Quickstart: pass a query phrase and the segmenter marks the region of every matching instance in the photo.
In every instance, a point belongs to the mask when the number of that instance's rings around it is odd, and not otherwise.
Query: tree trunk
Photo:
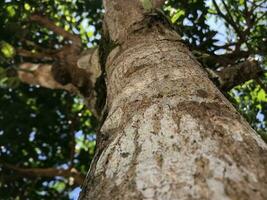
[[[216,200],[241,199],[253,199],[262,200],[267,199],[267,146],[213,84],[202,69],[200,65],[193,57],[178,35],[164,19],[153,14],[147,14],[137,0],[106,0],[105,4],[104,37],[109,36],[109,41],[117,44],[111,51],[105,61],[107,88],[107,105],[108,115],[98,136],[96,155],[89,172],[83,190],[80,195],[80,199],[101,200],[109,199],[116,200],[146,199],[151,200],[212,199]]]

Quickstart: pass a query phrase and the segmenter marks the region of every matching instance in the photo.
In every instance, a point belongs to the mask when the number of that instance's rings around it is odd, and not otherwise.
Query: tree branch
[[[90,49],[84,53],[81,52],[81,45],[82,47],[81,39],[77,36],[70,33],[62,28],[55,25],[48,17],[36,14],[35,14],[30,17],[31,21],[43,26],[71,41],[55,52],[50,54],[53,50],[47,51],[40,51],[43,52],[34,54],[26,50],[17,51],[21,56],[33,58],[42,60],[42,56],[49,55],[54,63],[52,64],[41,64],[25,63],[19,66],[18,75],[23,82],[34,85],[38,85],[52,89],[63,89],[81,95],[86,99],[87,105],[97,118],[95,110],[98,95],[94,89],[97,80],[100,76],[102,72],[101,70],[99,53],[98,48],[94,48]],[[162,4],[163,0],[159,0]],[[34,46],[36,44],[30,44]]]
[[[14,165],[9,164],[2,162],[1,163],[3,166],[4,167],[17,173],[24,176],[29,177],[54,177],[59,176],[67,178],[71,178],[71,176],[74,180],[74,184],[78,186],[80,186],[82,185],[85,178],[86,177],[81,174],[75,169],[74,168],[65,170],[64,169],[50,168],[21,168]]]
[[[224,0],[221,0],[222,3],[226,11],[227,15],[224,16],[227,16],[228,14],[229,19],[231,22],[231,23],[235,24],[236,28],[239,30],[240,30],[235,23],[234,19],[232,15],[232,13],[229,8],[227,4],[226,4]],[[234,12],[233,14],[235,14]]]
[[[62,36],[66,39],[70,40],[71,43],[64,45],[58,52],[51,55],[54,62],[52,66],[45,65],[46,67],[40,68],[41,72],[40,73],[35,70],[34,77],[32,75],[28,75],[25,82],[32,84],[36,84],[53,89],[65,89],[70,90],[69,85],[75,86],[74,90],[78,92],[85,97],[90,97],[92,94],[96,80],[101,73],[99,61],[99,54],[95,48],[90,50],[86,55],[82,55],[82,59],[81,56],[81,39],[77,36],[70,33],[62,28],[55,25],[48,17],[36,14],[35,14],[30,17],[30,21],[36,22],[41,25],[51,30],[57,34]],[[28,52],[24,52],[23,56],[41,57],[41,55],[33,55]],[[41,74],[45,76],[46,75],[49,81],[42,79]],[[35,81],[27,81],[31,78],[31,79]],[[80,63],[80,59],[84,60]]]
[[[220,46],[215,44],[214,46],[213,44],[214,50],[212,51],[218,51],[216,50],[222,49],[231,50],[229,47],[233,46],[237,44],[236,42],[231,42],[233,43],[227,43],[223,45]]]
[[[262,1],[258,4],[256,4],[258,3],[253,0],[252,1],[248,0],[248,2],[252,4],[252,10],[256,9],[257,8],[262,8],[266,9],[266,6],[261,6],[263,5],[267,2],[266,1]]]
[[[20,48],[18,49],[16,49],[16,54],[20,56],[25,57],[37,59],[47,61],[52,61],[53,59],[51,55],[43,52],[40,52],[34,53],[30,51]]]
[[[235,51],[230,53],[222,54],[223,55],[208,54],[204,52],[198,51],[193,50],[192,52],[198,61],[208,68],[212,68],[214,69],[217,65],[226,67],[226,66],[230,65],[234,65],[238,61],[241,59],[246,59],[249,57],[250,53],[247,51],[241,51],[237,52]]]
[[[37,14],[33,14],[35,15],[31,15],[30,18],[31,21],[36,22],[41,25],[51,30],[55,33],[64,37],[64,38],[69,40],[73,42],[75,46],[77,46],[79,49],[81,46],[81,40],[79,36],[74,35],[67,31],[65,29],[55,25],[53,21],[51,20],[46,16],[39,15]]]
[[[73,85],[71,84],[63,85],[55,80],[52,70],[52,65],[46,64],[45,64],[44,64],[24,63],[19,66],[18,71],[18,76],[21,81],[28,84],[33,85],[38,85],[51,89],[62,89],[68,91],[72,93],[78,93],[78,89]]]
[[[20,80],[25,83],[32,85],[39,85],[51,89],[62,89],[70,92],[75,94],[82,95],[86,100],[86,104],[88,108],[92,111],[95,117],[100,117],[96,109],[96,103],[98,98],[94,89],[96,81],[101,74],[101,69],[99,61],[99,56],[98,49],[89,49],[81,55],[76,64],[70,71],[60,68],[61,65],[44,64],[24,63],[20,65],[17,70],[17,74]]]
[[[220,9],[216,1],[217,0],[212,0],[212,1],[219,16],[221,16],[227,23],[231,25],[236,32],[239,37],[242,41],[244,40],[244,36],[241,31],[237,25],[238,24],[234,22],[234,19],[233,19],[229,10],[224,1],[223,2],[224,6],[226,6],[225,8],[226,8],[227,13],[229,16],[228,18]]]
[[[43,47],[38,44],[35,43],[35,42],[28,40],[24,38],[25,39],[21,40],[22,43],[26,46],[27,46],[31,49],[35,49],[40,52],[43,52],[47,54],[52,55],[56,53],[58,53],[59,49],[48,49]]]
[[[248,60],[241,63],[227,67],[226,67],[219,71],[214,71],[209,69],[207,70],[211,79],[212,80],[213,80],[218,87],[224,91],[227,91],[231,89],[236,86],[246,82],[246,81],[258,78],[258,76],[262,74],[264,72],[263,71],[258,64],[257,61],[252,60]]]

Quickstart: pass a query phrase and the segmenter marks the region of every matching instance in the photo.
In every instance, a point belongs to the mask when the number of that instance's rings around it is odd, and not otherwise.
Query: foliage
[[[29,168],[42,168],[55,167],[64,169],[71,165],[85,175],[87,171],[93,155],[94,145],[94,134],[93,130],[95,126],[94,122],[91,118],[91,114],[80,100],[62,91],[51,91],[47,89],[30,87],[22,85],[16,89],[2,89],[0,92],[1,97],[0,102],[1,107],[0,112],[0,132],[1,162]],[[29,197],[32,199],[46,199],[51,197],[56,198],[67,196],[69,191],[75,186],[66,179],[56,177],[50,178],[35,178],[19,176],[14,172],[5,167],[0,169],[1,173],[0,178],[0,199],[12,199],[19,196],[21,200]]]
[[[24,62],[37,62],[36,58],[24,57],[18,54],[18,49],[24,49],[33,53],[41,50],[52,49],[56,50],[65,44],[64,39],[46,28],[29,22],[29,16],[34,13],[38,13],[48,16],[59,26],[81,37],[85,49],[97,44],[100,37],[102,5],[100,0],[20,0],[6,0],[0,2],[0,25],[2,29],[0,35],[0,183],[0,199],[69,199],[69,192],[76,187],[69,178],[57,177],[38,177],[24,176],[11,169],[8,165],[26,168],[74,168],[85,175],[94,154],[95,136],[94,131],[97,125],[89,110],[86,109],[81,99],[63,91],[52,91],[47,89],[21,84],[16,76],[17,64]],[[262,45],[266,40],[267,36],[266,15],[266,2],[262,0],[216,0],[169,0],[164,7],[164,11],[178,28],[185,41],[191,49],[199,51],[206,55],[216,56],[221,62],[214,61],[202,64],[214,69],[241,62],[250,56],[259,60],[262,68],[266,70],[266,45]],[[266,93],[267,75],[266,73],[254,81],[250,81],[233,89],[229,92],[231,100],[263,138],[267,138],[266,118],[267,114],[267,98]]]
[[[0,35],[0,129],[0,199],[68,199],[70,193],[77,185],[73,184],[70,179],[59,177],[29,177],[8,168],[5,164],[26,168],[48,168],[53,167],[61,169],[74,168],[85,176],[93,156],[95,143],[95,132],[96,122],[80,98],[61,91],[56,91],[20,84],[14,75],[18,63],[27,62],[36,62],[36,60],[19,56],[14,53],[20,48],[37,52],[41,49],[55,49],[64,43],[61,37],[47,29],[27,21],[31,13],[39,13],[44,14],[54,20],[58,26],[64,27],[68,31],[80,35],[84,44],[84,48],[95,45],[99,34],[101,23],[101,1],[95,0],[85,1],[37,0],[17,1],[0,1],[0,25],[3,29]]]

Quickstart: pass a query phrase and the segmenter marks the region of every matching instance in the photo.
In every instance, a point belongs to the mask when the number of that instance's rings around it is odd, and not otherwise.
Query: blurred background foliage
[[[101,18],[104,13],[101,0],[1,0],[0,5],[0,152],[0,199],[74,199],[80,186],[67,176],[36,176],[23,173],[17,169],[41,169],[52,168],[68,170],[76,169],[82,176],[85,176],[94,154],[96,121],[89,110],[87,110],[81,98],[60,90],[51,90],[21,83],[16,76],[16,71],[19,63],[30,62],[37,62],[32,58],[25,58],[16,53],[18,49],[22,48],[33,53],[47,49],[57,49],[64,45],[64,41],[62,37],[45,28],[29,22],[28,18],[33,13],[43,14],[52,19],[57,25],[74,34],[79,35],[82,39],[84,49],[97,45],[101,37]],[[200,60],[205,67],[216,69],[240,62],[250,57],[259,61],[262,69],[266,71],[267,35],[267,4],[265,0],[169,0],[164,7],[164,12],[169,17],[192,51],[200,52],[201,58],[212,56],[224,62],[205,59]],[[229,99],[245,117],[256,131],[267,141],[267,97],[266,93],[267,73],[265,73],[257,80],[252,80],[229,91]],[[225,55],[229,56],[225,60]]]

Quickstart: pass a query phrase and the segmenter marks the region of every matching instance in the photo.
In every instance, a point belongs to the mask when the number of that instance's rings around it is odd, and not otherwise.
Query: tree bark
[[[117,44],[109,53],[105,63],[107,87],[107,109],[108,115],[98,135],[96,155],[86,179],[79,199],[100,200],[108,199],[117,200],[145,199],[149,200],[216,199],[220,200],[241,199],[253,199],[262,200],[267,199],[267,146],[243,118],[236,111],[233,107],[208,78],[206,74],[181,40],[178,34],[163,20],[150,13],[146,14],[138,0],[105,0],[104,37],[109,37],[109,41]]]

